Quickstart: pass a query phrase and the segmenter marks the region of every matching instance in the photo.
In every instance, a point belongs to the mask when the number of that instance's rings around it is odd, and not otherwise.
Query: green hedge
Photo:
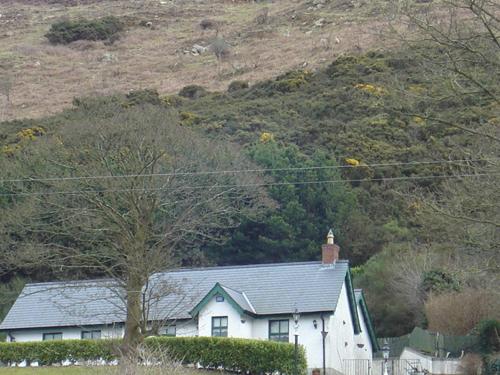
[[[179,338],[155,337],[147,340],[147,344],[154,348],[161,348],[165,350],[176,358],[183,358],[185,363],[199,363],[205,367],[222,367],[227,370],[236,370],[253,373],[276,372],[290,374],[294,373],[294,348],[292,344],[269,341],[231,338],[203,337],[183,337]],[[298,357],[298,367],[299,373],[305,373],[307,366],[304,348],[299,346]]]
[[[51,28],[45,36],[52,44],[67,44],[79,40],[89,40],[93,41],[98,40],[108,40],[113,41],[118,38],[118,33],[124,29],[123,23],[117,18],[112,16],[108,16],[100,19],[92,20],[83,19],[72,21],[65,20],[52,24]]]
[[[292,344],[260,340],[254,340],[231,338],[201,337],[151,337],[146,340],[146,346],[154,350],[161,349],[168,353],[175,358],[182,359],[185,364],[199,363],[205,367],[222,367],[227,370],[249,372],[254,374],[267,372],[294,373],[294,348]],[[59,363],[65,360],[84,361],[104,359],[109,361],[115,359],[116,355],[113,349],[119,345],[119,341],[105,340],[60,340],[56,341],[28,342],[24,343],[0,343],[0,362],[7,363],[27,361],[32,362],[38,361],[43,364]],[[298,370],[301,374],[305,373],[307,367],[304,348],[299,346],[298,357]]]

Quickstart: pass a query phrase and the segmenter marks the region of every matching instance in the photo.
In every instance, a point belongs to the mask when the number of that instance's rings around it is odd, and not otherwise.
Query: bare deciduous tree
[[[195,131],[179,125],[173,113],[156,107],[135,107],[125,110],[119,105],[106,108],[96,117],[90,112],[76,127],[62,127],[53,134],[37,141],[37,147],[24,149],[14,157],[4,160],[6,175],[21,177],[22,181],[4,183],[2,189],[16,195],[9,196],[1,222],[7,241],[1,249],[12,267],[27,258],[65,272],[69,270],[111,278],[124,293],[126,312],[125,333],[122,350],[128,356],[133,355],[145,336],[158,333],[159,323],[167,316],[150,316],[151,307],[163,294],[175,292],[178,286],[152,282],[156,273],[177,267],[181,259],[190,259],[189,250],[208,240],[220,240],[227,229],[236,226],[243,215],[254,215],[261,203],[259,189],[255,187],[256,175],[229,172],[248,168],[248,164],[234,146],[207,139]]]

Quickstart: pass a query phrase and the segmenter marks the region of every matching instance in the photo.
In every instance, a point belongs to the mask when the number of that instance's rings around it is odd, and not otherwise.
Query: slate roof
[[[244,292],[237,291],[231,288],[221,285],[222,289],[228,293],[228,294],[243,310],[253,312],[251,313],[256,313],[256,311],[248,298]]]
[[[239,304],[246,310],[253,311],[258,315],[290,314],[297,308],[301,313],[334,311],[349,267],[348,261],[339,260],[334,266],[324,266],[319,262],[307,262],[184,269],[156,274],[150,280],[152,291],[150,319],[191,319],[189,313],[217,283]],[[0,330],[66,326],[77,326],[110,324],[124,321],[123,291],[108,280],[91,280],[93,281],[62,282],[27,284],[0,326]]]

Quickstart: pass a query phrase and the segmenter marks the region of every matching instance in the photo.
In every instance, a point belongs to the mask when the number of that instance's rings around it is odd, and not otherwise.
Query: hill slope
[[[225,89],[230,81],[237,79],[254,82],[306,65],[313,69],[347,51],[357,51],[378,45],[379,32],[386,28],[382,14],[386,3],[338,0],[322,1],[319,7],[308,1],[251,2],[222,0],[208,1],[145,1],[135,2],[119,0],[85,1],[18,1],[2,2],[0,22],[0,77],[7,76],[11,81],[10,105],[3,111],[4,99],[0,93],[0,119],[35,117],[57,112],[69,106],[73,97],[126,91],[141,88],[155,88],[161,93],[174,93],[187,84],[195,83],[214,89]],[[97,18],[110,15],[118,16],[128,26],[120,39],[111,45],[100,42],[77,42],[64,46],[51,46],[44,36],[51,24],[62,19]],[[218,33],[231,45],[231,56],[218,72],[216,58],[209,52],[195,56],[190,52],[195,43],[206,47],[216,34],[216,30],[201,31],[200,23],[204,18],[218,22]],[[151,27],[143,26],[150,21]]]

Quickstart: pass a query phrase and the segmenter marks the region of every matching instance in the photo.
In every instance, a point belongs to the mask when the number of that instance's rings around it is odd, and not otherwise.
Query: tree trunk
[[[141,330],[142,308],[141,291],[143,286],[141,278],[136,276],[131,276],[127,283],[127,312],[126,316],[124,337],[121,349],[123,356],[128,359],[133,359],[136,355],[138,346],[143,342],[144,338],[143,334]]]

